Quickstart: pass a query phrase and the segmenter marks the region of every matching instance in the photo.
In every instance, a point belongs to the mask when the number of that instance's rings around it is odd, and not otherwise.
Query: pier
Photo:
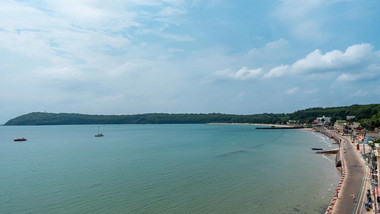
[[[340,148],[336,148],[336,149],[327,150],[319,151],[315,152],[318,154],[336,154],[335,161],[335,166],[338,167],[342,167],[342,161],[340,155]]]
[[[339,148],[335,148],[337,149],[326,150],[318,151],[315,153],[322,154],[337,154],[339,152]]]

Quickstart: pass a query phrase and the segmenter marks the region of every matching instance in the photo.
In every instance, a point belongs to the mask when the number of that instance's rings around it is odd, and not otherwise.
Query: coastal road
[[[351,141],[348,137],[344,137],[334,133],[333,135],[338,136],[341,141],[341,148],[343,148],[343,152],[341,153],[344,159],[346,170],[346,176],[341,190],[337,201],[332,211],[333,214],[355,214],[364,213],[364,205],[366,198],[366,192],[368,188],[367,183],[365,180],[367,172],[362,158]],[[351,194],[354,193],[356,198],[356,202],[354,204]]]

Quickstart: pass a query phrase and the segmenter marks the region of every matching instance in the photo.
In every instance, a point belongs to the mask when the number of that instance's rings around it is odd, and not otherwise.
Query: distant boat
[[[27,141],[27,138],[26,140],[23,136],[23,138],[17,138],[13,140],[15,141]]]
[[[103,134],[99,132],[99,125],[98,128],[98,134],[95,135],[95,137],[103,137],[104,135]]]
[[[312,150],[324,150],[321,148],[312,148]]]

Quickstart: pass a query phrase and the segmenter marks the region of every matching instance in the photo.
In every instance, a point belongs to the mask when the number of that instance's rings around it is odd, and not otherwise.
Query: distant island
[[[86,124],[193,124],[216,123],[251,123],[274,124],[286,124],[290,121],[299,124],[310,124],[318,117],[324,116],[331,117],[331,124],[338,120],[346,119],[348,115],[355,116],[349,120],[360,122],[364,128],[371,129],[376,127],[380,127],[380,104],[371,104],[367,105],[355,105],[338,107],[316,108],[311,108],[290,113],[281,113],[277,114],[269,113],[246,115],[224,114],[219,113],[199,114],[179,114],[157,113],[126,115],[94,115],[71,113],[53,113],[35,112],[26,114],[7,121],[4,125],[8,126],[25,125],[63,125]]]

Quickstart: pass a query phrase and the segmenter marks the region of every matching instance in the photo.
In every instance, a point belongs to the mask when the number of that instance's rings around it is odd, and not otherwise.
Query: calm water
[[[0,213],[154,213],[171,213],[175,214],[214,213],[323,213],[332,197],[334,188],[339,180],[339,173],[334,167],[334,158],[316,154],[309,148],[314,147],[332,148],[336,146],[327,138],[319,134],[300,130],[255,130],[254,126],[240,125],[113,125],[99,126],[105,137],[95,138],[98,126],[91,126],[46,126],[0,127]],[[13,138],[26,137],[28,142],[13,142]]]

